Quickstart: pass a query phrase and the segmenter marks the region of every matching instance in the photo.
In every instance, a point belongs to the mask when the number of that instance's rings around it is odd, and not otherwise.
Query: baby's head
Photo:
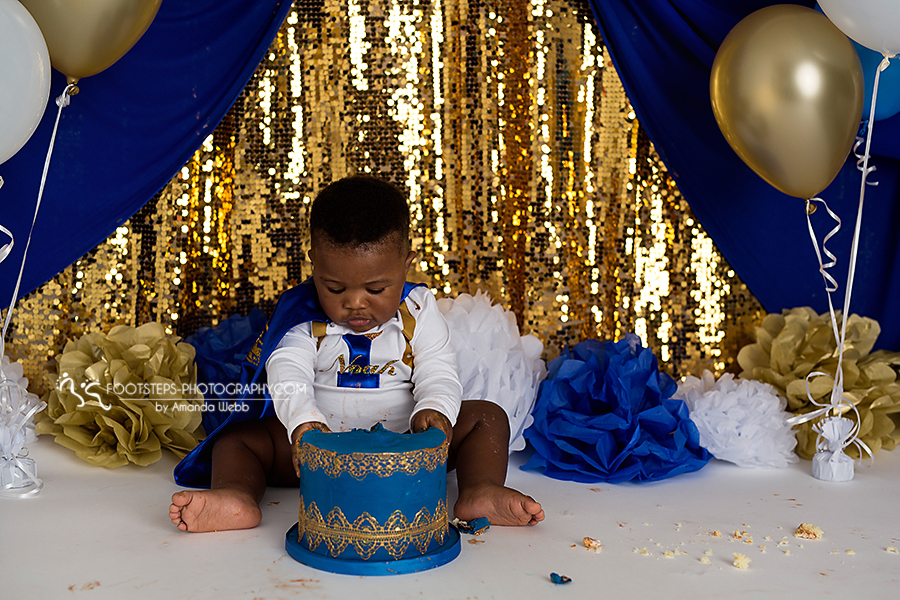
[[[409,244],[409,210],[404,195],[395,186],[370,176],[351,176],[332,183],[320,192],[313,203],[310,213],[311,246],[309,257],[313,264],[313,277],[322,309],[331,320],[359,332],[365,332],[391,319],[399,307],[407,272],[414,256]]]

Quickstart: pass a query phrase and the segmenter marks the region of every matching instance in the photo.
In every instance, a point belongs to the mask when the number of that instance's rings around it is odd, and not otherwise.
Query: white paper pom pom
[[[711,372],[705,371],[700,379],[689,376],[680,384],[674,397],[684,400],[699,431],[701,444],[718,459],[728,461],[743,467],[783,467],[797,460],[794,450],[797,442],[792,430],[786,421],[791,415],[785,411],[786,400],[777,395],[775,388],[768,384],[752,380],[735,380],[731,374],[725,374],[716,381]]]

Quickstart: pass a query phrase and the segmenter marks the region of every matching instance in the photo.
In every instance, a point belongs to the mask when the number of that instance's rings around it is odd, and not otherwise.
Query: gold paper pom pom
[[[36,432],[54,434],[56,442],[76,452],[77,456],[93,464],[113,468],[130,463],[145,466],[160,460],[163,447],[183,458],[204,436],[201,426],[203,399],[196,386],[195,349],[175,336],[168,337],[162,324],[150,323],[138,327],[114,326],[108,334],[90,333],[67,343],[62,354],[57,357],[58,373],[47,376],[52,390],[43,397],[48,408],[37,416]]]
[[[818,408],[808,400],[806,378],[809,373],[819,371],[835,376],[838,359],[837,346],[829,312],[819,315],[808,306],[767,315],[756,330],[756,343],[745,346],[739,352],[738,361],[743,370],[740,376],[746,379],[753,379],[771,384],[788,400],[788,410],[796,414],[807,413]],[[871,352],[880,331],[879,323],[869,318],[852,315],[848,318],[842,364],[844,380],[844,394],[858,409],[861,423],[858,436],[874,453],[882,448],[893,449],[900,440],[900,432],[894,420],[900,410],[900,387],[895,369],[900,363],[900,354],[883,351]],[[811,428],[815,420],[797,426],[797,454],[810,460],[815,453],[816,434]],[[829,377],[817,376],[809,380],[809,393],[818,402],[828,405],[833,383]],[[855,458],[859,451],[851,446],[846,452]],[[840,325],[841,314],[838,310],[836,317]],[[851,412],[845,417],[856,418]]]

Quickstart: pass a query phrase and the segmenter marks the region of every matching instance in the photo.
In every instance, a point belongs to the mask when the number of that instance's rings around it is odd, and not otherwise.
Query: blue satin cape
[[[238,405],[219,426],[215,429],[175,467],[174,474],[176,484],[187,487],[209,487],[211,482],[211,454],[216,436],[227,426],[252,419],[275,416],[271,398],[266,390],[260,399],[252,390],[254,384],[261,385],[265,379],[263,374],[266,361],[286,333],[297,324],[313,321],[330,322],[320,305],[313,280],[309,278],[302,283],[284,292],[279,299],[272,316],[242,365],[240,387],[241,393],[236,401]],[[401,301],[406,299],[411,290],[422,285],[406,282],[404,286]],[[220,398],[209,398],[206,402],[220,402]]]

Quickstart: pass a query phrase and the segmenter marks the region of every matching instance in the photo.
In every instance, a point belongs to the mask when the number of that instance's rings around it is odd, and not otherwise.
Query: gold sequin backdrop
[[[309,276],[307,210],[316,192],[333,179],[355,172],[370,172],[392,180],[408,191],[417,257],[414,276],[442,295],[484,289],[515,311],[522,329],[543,339],[550,358],[563,346],[587,338],[616,339],[628,330],[637,332],[674,376],[699,372],[704,367],[720,372],[732,365],[749,328],[761,315],[761,308],[697,223],[637,121],[592,20],[590,9],[579,0],[298,0],[249,84],[220,125],[169,184],[111,237],[19,303],[10,342],[10,357],[24,363],[34,392],[45,390],[44,374],[67,341],[88,331],[158,320],[181,337],[258,305],[269,313],[280,292]]]

